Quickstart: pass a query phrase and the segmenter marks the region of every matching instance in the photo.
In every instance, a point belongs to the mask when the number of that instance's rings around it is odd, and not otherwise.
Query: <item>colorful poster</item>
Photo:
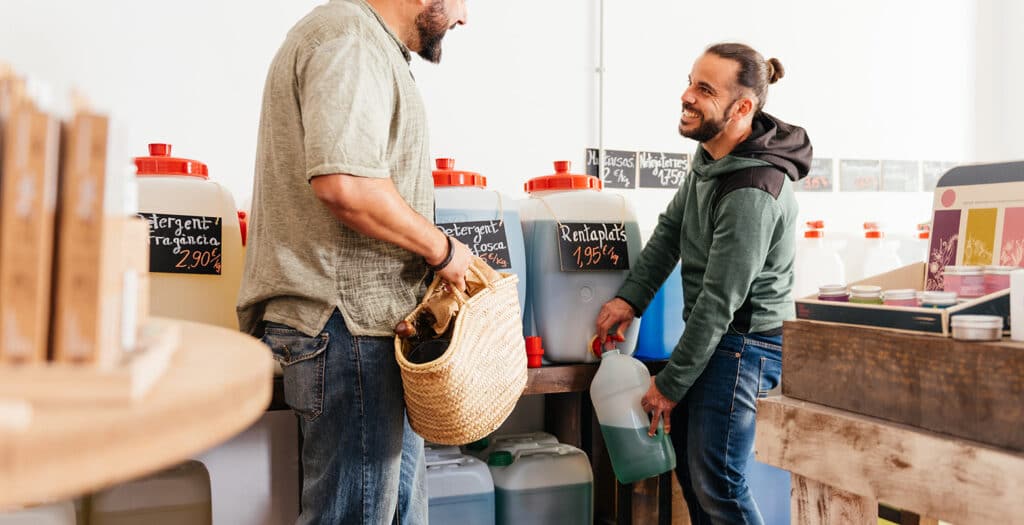
[[[1004,219],[1003,236],[1001,242],[1000,265],[1007,266],[1024,266],[1024,208],[1005,208]]]
[[[943,290],[943,271],[947,265],[955,265],[961,217],[961,210],[936,210],[932,226],[931,241],[928,262],[928,273],[926,285],[926,290]]]
[[[998,208],[984,208],[968,210],[967,225],[964,242],[963,265],[992,265],[994,258],[996,225],[998,213]]]

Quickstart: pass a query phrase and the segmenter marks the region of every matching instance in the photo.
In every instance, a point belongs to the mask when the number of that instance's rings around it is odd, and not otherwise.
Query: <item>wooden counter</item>
[[[181,325],[181,344],[166,373],[144,399],[131,406],[119,408],[80,406],[75,408],[35,407],[29,427],[21,431],[0,431],[0,509],[35,502],[72,497],[145,475],[176,464],[226,440],[245,429],[259,418],[270,402],[272,383],[272,358],[264,345],[254,338],[231,330],[183,321],[170,321]]]

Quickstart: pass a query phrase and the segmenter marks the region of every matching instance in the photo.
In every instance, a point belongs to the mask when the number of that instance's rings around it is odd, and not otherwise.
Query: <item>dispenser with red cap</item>
[[[501,193],[487,188],[487,178],[479,173],[456,169],[455,158],[438,158],[433,173],[435,192],[435,224],[447,234],[460,240],[492,267],[500,272],[517,274],[519,281],[517,285],[522,316],[528,287],[526,265],[526,256],[518,207],[513,199]],[[527,328],[524,316],[524,333]]]
[[[826,238],[825,220],[807,220],[802,237],[797,244],[794,266],[794,282],[793,297],[799,299],[815,294],[822,285],[845,285],[847,276],[844,263],[838,252],[834,243]]]
[[[880,223],[871,221],[863,223],[864,233],[864,255],[863,264],[857,280],[870,278],[896,269],[903,265],[897,252],[899,243],[887,239]]]
[[[149,145],[149,155],[136,158],[139,214],[150,222],[150,283],[151,311],[154,315],[206,323],[238,330],[235,306],[242,275],[244,256],[240,218],[230,191],[211,179],[207,165],[200,161],[172,156],[171,144],[155,143]]]
[[[546,359],[556,363],[595,362],[599,359],[591,350],[597,314],[603,304],[614,297],[643,246],[635,212],[629,200],[623,194],[603,191],[602,180],[592,176],[572,173],[570,161],[555,161],[554,173],[529,179],[523,186],[529,197],[520,205],[530,281],[527,297],[527,314],[533,317],[537,334],[543,338]],[[633,354],[640,324],[639,318],[624,333],[619,348],[624,354]],[[610,252],[617,256],[615,265],[605,258]]]

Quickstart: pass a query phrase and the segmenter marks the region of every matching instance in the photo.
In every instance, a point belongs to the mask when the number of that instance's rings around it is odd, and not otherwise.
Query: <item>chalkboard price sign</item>
[[[834,188],[834,182],[833,159],[815,158],[812,162],[808,176],[796,184],[795,191],[810,192],[832,192]]]
[[[561,272],[604,270],[629,270],[627,235],[624,224],[594,223],[561,223],[556,225],[559,247]]]
[[[141,213],[137,215],[149,222],[150,272],[213,275],[222,275],[222,223],[220,217],[193,216],[152,213]]]
[[[586,149],[586,173],[596,177],[601,170],[600,176],[605,188],[636,188],[637,170],[637,152],[616,150],[604,150],[604,167],[602,172],[600,166],[599,149]]]
[[[682,182],[689,167],[688,155],[675,153],[637,152],[639,176],[639,186],[643,188],[659,188],[678,189]]]
[[[840,191],[849,192],[879,191],[881,188],[881,162],[877,160],[850,160],[844,159],[840,161]]]
[[[506,231],[504,222],[499,220],[476,221],[445,223],[436,224],[438,228],[447,235],[455,238],[467,245],[474,254],[484,260],[488,265],[497,270],[506,270],[511,268],[510,256]]]

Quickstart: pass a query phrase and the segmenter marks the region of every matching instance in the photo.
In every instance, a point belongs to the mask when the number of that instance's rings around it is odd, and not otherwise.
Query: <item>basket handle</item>
[[[468,268],[466,273],[473,273],[479,281],[483,282],[487,288],[494,289],[494,281],[488,279],[487,274],[481,269],[479,265],[486,265],[488,264],[479,257],[474,255]],[[461,307],[469,300],[469,296],[464,291],[456,289],[448,285],[446,289],[456,300]],[[447,283],[441,277],[435,276],[433,281],[427,291],[425,297],[430,297],[435,291],[439,287]]]

